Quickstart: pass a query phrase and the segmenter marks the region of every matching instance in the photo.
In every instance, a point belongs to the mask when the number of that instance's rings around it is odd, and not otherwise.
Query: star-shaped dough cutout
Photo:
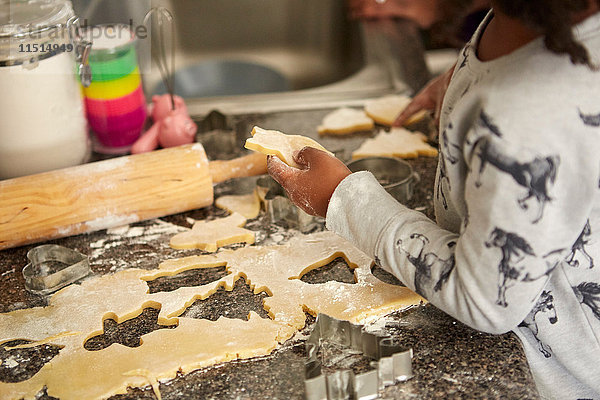
[[[383,157],[415,158],[419,156],[424,156],[435,157],[438,153],[437,149],[429,145],[426,137],[423,133],[417,132],[412,132],[403,128],[392,128],[390,132],[381,131],[377,136],[371,139],[367,139],[357,150],[352,153],[352,159],[358,159],[368,157],[374,157],[378,156]]]
[[[387,126],[392,126],[398,116],[408,105],[412,100],[410,97],[401,95],[388,95],[380,98],[368,100],[365,104],[364,110],[366,114],[376,122],[376,123]],[[424,118],[427,112],[423,110],[413,115],[406,121],[405,125],[409,125],[418,122]]]
[[[372,130],[374,127],[374,121],[362,110],[360,110],[344,107],[335,110],[324,117],[321,125],[318,126],[317,130],[320,135],[347,135],[355,132],[368,131]]]
[[[253,244],[255,240],[255,232],[242,228],[246,222],[246,218],[238,213],[234,213],[231,215],[221,219],[210,221],[199,221],[194,224],[191,230],[177,234],[170,239],[170,247],[177,249],[200,249],[209,252],[216,252],[218,248],[236,243],[242,243]]]
[[[269,155],[274,155],[290,166],[297,168],[300,166],[293,160],[293,153],[307,147],[312,147],[326,152],[333,156],[333,153],[330,152],[314,140],[308,137],[300,135],[290,135],[274,130],[266,130],[256,126],[252,129],[252,138],[246,139],[245,148]]]

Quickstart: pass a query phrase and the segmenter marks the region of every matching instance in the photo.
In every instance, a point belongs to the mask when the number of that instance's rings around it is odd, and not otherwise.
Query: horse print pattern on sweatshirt
[[[572,288],[578,300],[582,305],[586,305],[597,319],[600,320],[600,284],[593,282],[583,282]]]
[[[585,247],[589,242],[589,238],[591,235],[591,229],[590,224],[588,219],[581,233],[572,246],[571,251],[565,261],[570,265],[574,267],[580,267],[580,261],[576,258],[577,254],[581,254],[587,261],[589,269],[594,267],[594,261],[592,257],[587,252]]]
[[[580,110],[578,110],[579,114],[579,116],[582,121],[586,126],[595,127],[600,127],[600,113],[596,114],[585,114]]]
[[[552,350],[550,346],[542,342],[539,338],[539,328],[536,319],[537,315],[541,313],[546,316],[550,324],[554,325],[558,320],[557,313],[553,303],[554,299],[550,291],[546,291],[544,290],[532,310],[527,316],[519,325],[519,327],[524,327],[530,330],[538,344],[538,348],[545,358],[549,358],[552,354]]]
[[[475,186],[479,188],[482,184],[481,178],[486,166],[490,164],[499,170],[510,175],[518,185],[524,187],[527,191],[525,195],[517,199],[518,204],[523,211],[529,209],[528,200],[534,198],[538,204],[538,212],[531,223],[536,223],[542,218],[546,203],[552,201],[549,191],[556,178],[560,160],[559,155],[535,156],[530,161],[522,161],[515,158],[499,145],[499,141],[483,138],[478,148],[477,156],[480,160],[478,175]],[[492,122],[490,117],[482,110],[479,116],[478,123],[490,132],[495,137],[501,139],[503,136],[499,128]]]
[[[410,241],[418,241],[418,250],[415,255],[405,247],[402,239],[398,239],[396,243],[397,249],[405,254],[409,262],[415,267],[414,280],[415,291],[419,294],[425,297],[433,281],[432,272],[439,272],[439,277],[433,288],[434,292],[440,291],[443,285],[448,279],[455,265],[455,257],[453,253],[447,258],[442,258],[432,252],[425,252],[425,246],[429,243],[429,239],[425,235],[418,233],[414,233],[409,236]],[[456,241],[452,241],[447,244],[447,248],[451,249],[456,245]]]

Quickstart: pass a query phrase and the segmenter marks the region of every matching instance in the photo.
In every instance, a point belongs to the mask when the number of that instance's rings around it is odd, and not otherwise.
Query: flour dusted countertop
[[[425,399],[446,398],[507,398],[534,399],[538,398],[525,358],[517,338],[511,334],[497,336],[481,333],[467,327],[428,304],[401,315],[396,313],[372,322],[371,330],[382,329],[397,336],[402,343],[414,349],[413,367],[415,376],[411,381],[386,388],[380,398],[414,398]],[[240,398],[265,399],[301,399],[304,392],[303,374],[306,330],[284,344],[269,356],[245,361],[235,361],[195,371],[160,385],[162,399],[197,398],[235,399]],[[226,212],[212,206],[186,213],[99,232],[51,241],[89,255],[93,275],[109,274],[128,268],[155,269],[163,260],[191,255],[190,250],[173,250],[168,245],[170,237],[190,227],[194,221],[225,216]],[[25,246],[0,252],[0,312],[45,305],[45,299],[25,291],[21,270],[27,262],[26,252],[34,246]],[[318,136],[316,128],[328,110],[319,110],[238,117],[237,126],[241,129],[258,125],[287,132]],[[0,381],[23,379],[35,372],[35,364],[46,360],[53,349],[10,357],[0,347]],[[432,217],[433,211],[431,200],[436,159],[419,158],[408,161],[421,176],[421,180],[409,205]],[[194,310],[215,316],[227,315],[238,318],[230,304],[246,305],[260,313],[255,297],[244,284],[229,293],[221,293],[202,310]],[[267,223],[263,213],[258,219],[250,221],[247,228],[257,232],[257,245],[281,243],[300,232]],[[332,279],[350,282],[353,276],[343,262],[336,260],[327,266],[305,276],[307,281],[316,283]],[[344,139],[319,140],[323,145],[337,154],[350,154],[367,136],[359,135]],[[351,355],[333,364],[334,368],[351,368],[358,371],[368,367],[368,360],[358,355]],[[152,312],[144,312],[130,329],[142,334],[154,323]],[[142,389],[133,389],[127,394],[112,399],[154,399],[151,387]],[[393,278],[376,269],[376,276],[392,284]],[[192,281],[199,278],[185,275],[177,285],[185,285],[185,279]],[[166,281],[156,283],[166,291],[172,283]],[[315,321],[307,316],[308,325]],[[117,338],[123,333],[115,332]]]

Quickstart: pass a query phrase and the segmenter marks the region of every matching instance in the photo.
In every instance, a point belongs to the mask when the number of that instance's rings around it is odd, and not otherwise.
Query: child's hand
[[[433,114],[435,126],[438,127],[441,108],[445,94],[451,79],[455,66],[453,66],[443,74],[433,79],[422,89],[417,93],[411,102],[399,115],[393,124],[393,126],[403,126],[411,116],[422,110],[431,111]]]
[[[291,201],[306,212],[310,214],[325,217],[330,199],[334,191],[340,182],[352,172],[338,159],[320,150],[310,147],[306,147],[294,154],[294,160],[301,168],[293,168],[284,163],[279,158],[269,155],[267,165],[269,174],[282,185]]]

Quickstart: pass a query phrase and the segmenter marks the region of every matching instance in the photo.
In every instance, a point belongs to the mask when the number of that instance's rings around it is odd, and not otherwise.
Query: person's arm
[[[520,204],[525,189],[510,176],[493,165],[485,165],[481,173],[481,155],[493,150],[505,153],[518,152],[518,146],[508,148],[480,123],[469,135],[471,143],[462,155],[471,171],[467,176],[464,194],[467,207],[461,235],[445,230],[419,212],[411,210],[394,200],[368,171],[348,175],[337,184],[337,180],[346,173],[344,164],[336,164],[333,157],[317,150],[302,151],[302,180],[319,181],[319,186],[335,185],[333,195],[312,209],[326,210],[327,227],[353,243],[409,287],[428,299],[431,303],[470,326],[483,331],[501,333],[515,328],[532,308],[559,260],[564,258],[584,227],[597,182],[592,174],[585,177],[575,176],[581,166],[575,166],[573,177],[566,171],[552,184],[554,168],[552,155],[540,159],[543,165],[532,165],[530,173],[538,173],[547,167],[547,186],[552,189],[552,201],[541,201],[531,198]],[[291,198],[301,206],[317,201],[318,196],[306,190],[295,180],[296,174],[270,160],[269,171],[288,191],[297,194]],[[329,159],[327,169],[312,175],[311,170],[325,161]],[[542,205],[542,218],[535,222]],[[569,210],[568,217],[563,210]],[[337,178],[329,180],[330,175]]]
[[[470,171],[465,185],[466,213],[461,234],[452,233],[441,228],[422,214],[408,209],[391,198],[369,173],[354,174],[345,179],[336,189],[330,201],[327,216],[327,228],[350,240],[403,282],[441,309],[470,326],[486,332],[501,333],[514,329],[530,311],[554,270],[558,261],[563,259],[584,228],[597,183],[594,178],[563,175],[559,182],[552,183],[557,166],[553,155],[535,159],[535,165],[520,164],[523,175],[534,174],[537,181],[532,184],[552,189],[552,201],[542,195],[537,199],[533,196],[523,203],[528,191],[506,172],[493,165],[486,164],[481,175],[481,154],[485,161],[488,153],[495,151],[511,156],[511,149],[505,147],[490,134],[480,137],[465,157]]]

